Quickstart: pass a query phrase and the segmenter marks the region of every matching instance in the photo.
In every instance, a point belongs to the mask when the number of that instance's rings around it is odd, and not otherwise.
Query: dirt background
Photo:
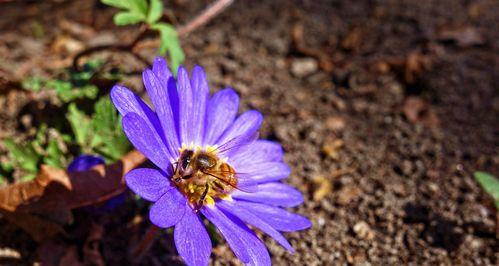
[[[195,63],[205,67],[213,91],[229,85],[241,94],[242,110],[256,108],[265,114],[262,136],[281,142],[286,150],[285,159],[294,170],[286,181],[304,192],[305,204],[293,210],[308,217],[314,222],[310,230],[286,234],[297,251],[292,255],[265,236],[274,265],[498,265],[498,218],[493,201],[473,179],[473,171],[482,170],[499,176],[498,136],[499,84],[499,3],[493,0],[467,1],[388,0],[382,1],[238,1],[208,24],[182,39],[189,68]],[[54,75],[58,69],[71,65],[74,54],[86,47],[104,43],[128,42],[136,35],[137,27],[113,27],[112,14],[117,10],[87,1],[8,1],[0,4],[0,139],[11,135],[22,140],[33,136],[37,125],[49,118],[53,97],[44,93],[29,93],[18,88],[17,82],[30,75]],[[147,228],[147,205],[130,200],[110,213],[91,215],[85,210],[75,211],[75,223],[67,228],[67,234],[47,243],[36,243],[26,234],[0,218],[0,263],[18,265],[44,261],[56,264],[76,265],[76,260],[88,264],[129,265],[128,250]],[[145,265],[182,264],[173,247],[171,232],[165,231],[139,263]],[[180,0],[167,4],[176,16],[166,14],[171,21],[186,22],[210,2]],[[238,265],[237,261],[220,238],[211,257],[213,265]],[[114,65],[138,71],[144,67],[131,56],[120,53],[103,53]],[[123,83],[141,92],[140,75],[130,75]],[[151,60],[154,56],[154,48],[145,47],[139,52]],[[0,146],[1,153],[5,161],[5,148]]]

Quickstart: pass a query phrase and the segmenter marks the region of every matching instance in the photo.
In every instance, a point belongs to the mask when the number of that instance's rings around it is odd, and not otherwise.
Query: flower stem
[[[156,239],[156,237],[160,232],[160,228],[154,225],[150,225],[150,226],[147,230],[143,238],[132,248],[131,253],[130,253],[133,260],[137,262],[141,260],[143,256],[147,253],[154,243]]]

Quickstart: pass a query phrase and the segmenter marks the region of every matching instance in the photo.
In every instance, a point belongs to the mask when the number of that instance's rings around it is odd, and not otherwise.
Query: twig
[[[106,50],[125,52],[129,53],[135,57],[140,61],[147,65],[149,65],[148,61],[144,58],[138,54],[133,51],[134,46],[141,40],[147,36],[150,33],[144,25],[140,28],[140,32],[134,40],[128,44],[113,44],[94,46],[82,51],[75,56],[73,60],[73,69],[78,70],[79,68],[79,61],[82,57],[87,56],[93,53]]]
[[[179,36],[186,36],[193,31],[198,28],[205,24],[214,17],[225,9],[232,4],[234,0],[219,0],[209,6],[195,18],[183,26],[177,27],[177,32]]]
[[[131,254],[132,258],[135,262],[139,262],[143,256],[144,256],[154,243],[155,240],[160,231],[160,228],[154,225],[150,225],[144,236],[140,241],[140,242],[135,245],[131,251]]]
[[[135,52],[134,49],[140,41],[144,39],[150,33],[147,29],[145,25],[142,25],[141,31],[131,43],[127,44],[114,44],[95,46],[82,51],[76,55],[73,61],[73,69],[78,70],[79,68],[79,61],[82,57],[87,56],[96,52],[107,50],[123,52],[129,53],[135,57],[146,65],[150,63],[144,58]],[[233,3],[235,0],[219,0],[208,6],[208,7],[192,20],[182,26],[177,27],[177,33],[179,37],[184,37],[196,29],[202,26]]]

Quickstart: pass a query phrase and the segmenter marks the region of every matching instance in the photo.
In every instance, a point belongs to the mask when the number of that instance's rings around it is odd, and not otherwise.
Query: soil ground
[[[498,1],[428,1],[424,0],[352,1],[280,1],[238,1],[206,26],[197,30],[181,41],[188,57],[186,65],[200,64],[207,70],[212,92],[229,85],[241,94],[242,110],[256,108],[265,114],[262,137],[282,142],[286,152],[285,160],[294,170],[286,182],[300,189],[305,197],[305,203],[294,210],[314,221],[311,229],[286,235],[296,249],[296,254],[290,254],[265,236],[274,265],[495,265],[499,263],[498,218],[493,201],[474,180],[473,171],[482,170],[499,176],[498,136],[499,86],[499,7]],[[57,69],[69,65],[76,50],[101,43],[126,42],[138,31],[135,27],[117,28],[111,24],[114,10],[88,1],[11,2],[0,4],[0,107],[0,139],[11,135],[21,140],[32,136],[36,125],[48,115],[43,109],[51,102],[51,95],[29,93],[17,88],[11,81],[31,75],[53,75]],[[67,228],[68,234],[49,244],[37,244],[20,230],[0,219],[0,248],[20,255],[0,262],[4,264],[31,264],[43,257],[44,249],[55,254],[73,252],[78,260],[88,262],[91,256],[83,247],[89,234],[102,233],[94,244],[107,265],[127,265],[127,249],[147,227],[147,207],[130,200],[112,212],[93,216],[82,210],[75,213],[75,224]],[[144,265],[181,264],[173,246],[171,232],[166,231],[139,263]],[[177,21],[185,22],[205,6],[205,1],[174,1],[171,5]],[[238,265],[237,261],[220,238],[212,255],[212,265]],[[114,64],[137,70],[144,67],[127,55],[113,53],[111,57]],[[142,88],[138,75],[127,78],[124,83],[140,92]],[[140,51],[150,60],[154,57],[154,49]]]

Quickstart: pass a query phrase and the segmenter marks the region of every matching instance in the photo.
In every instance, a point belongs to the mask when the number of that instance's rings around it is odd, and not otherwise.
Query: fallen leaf
[[[429,59],[422,54],[416,51],[409,54],[406,59],[404,75],[405,80],[408,84],[412,84],[416,82],[418,76],[419,76],[426,70],[430,68],[430,63]]]
[[[354,185],[346,185],[338,192],[337,196],[336,203],[343,206],[347,205],[351,202],[356,199],[361,195],[362,191],[361,189]]]
[[[92,224],[91,228],[83,247],[84,260],[86,265],[104,266],[105,263],[99,248],[101,239],[102,239],[104,232],[104,228],[102,225]]]
[[[434,127],[439,125],[439,120],[436,114],[429,104],[419,97],[415,96],[411,96],[406,98],[402,108],[404,114],[409,121],[416,124],[422,124],[428,127]]]
[[[342,47],[347,50],[357,50],[360,46],[362,42],[363,37],[363,33],[362,29],[358,27],[353,27],[347,34],[342,41],[341,44]]]
[[[332,190],[332,185],[330,181],[326,178],[322,176],[312,179],[313,183],[317,185],[317,187],[314,192],[313,195],[313,200],[317,202],[321,201],[322,199],[331,194]]]
[[[145,157],[137,151],[132,151],[126,155],[119,161],[110,165],[98,165],[87,171],[69,173],[63,170],[44,165],[40,170],[35,179],[25,182],[21,182],[0,188],[0,211],[12,222],[25,230],[32,235],[35,240],[39,241],[61,231],[63,225],[71,220],[70,210],[76,208],[102,202],[122,193],[126,187],[124,183],[123,175],[145,161]]]
[[[331,142],[327,142],[322,148],[322,152],[327,156],[331,158],[336,160],[339,159],[339,152],[341,148],[342,148],[344,143],[343,142],[341,139],[335,139],[335,140]]]
[[[298,23],[292,27],[291,32],[291,38],[294,49],[304,55],[317,59],[319,63],[319,67],[324,71],[328,73],[332,73],[333,67],[332,60],[328,54],[319,49],[308,46],[305,41],[304,28],[302,24]]]

